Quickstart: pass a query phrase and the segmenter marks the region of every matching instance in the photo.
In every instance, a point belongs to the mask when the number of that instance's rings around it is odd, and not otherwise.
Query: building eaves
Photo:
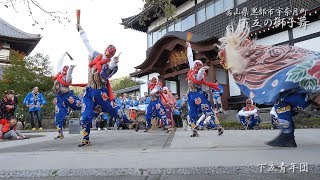
[[[148,26],[153,22],[159,18],[151,17],[150,18],[150,19],[146,21],[145,22],[146,25],[142,25],[138,22],[140,22],[140,18],[147,12],[149,11],[150,14],[153,14],[152,10],[153,11],[155,11],[155,7],[153,6],[149,6],[143,11],[136,15],[126,18],[122,18],[122,22],[120,24],[124,26],[125,28],[129,28],[137,30],[143,32],[147,32],[148,30]],[[189,0],[172,0],[171,3],[177,7],[178,7],[184,3],[188,1]]]
[[[140,89],[140,85],[135,85],[137,86],[134,86],[122,89],[121,89],[113,92],[118,93],[122,93],[131,92],[138,91]]]
[[[7,22],[0,18],[0,36],[12,38],[22,39],[33,40],[39,40],[41,39],[41,35],[39,34],[33,34],[27,33],[18,29]]]

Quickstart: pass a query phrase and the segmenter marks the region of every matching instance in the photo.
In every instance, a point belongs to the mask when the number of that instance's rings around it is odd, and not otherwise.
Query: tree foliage
[[[39,87],[39,91],[44,95],[47,101],[47,105],[44,106],[43,111],[44,114],[52,114],[54,110],[54,107],[51,102],[54,96],[51,90],[52,90],[53,81],[52,76],[52,69],[49,65],[49,57],[38,53],[35,55],[30,57],[24,58],[21,57],[18,52],[11,51],[10,58],[11,65],[5,66],[3,76],[0,82],[0,92],[4,92],[6,90],[14,90],[18,96],[19,102],[17,110],[17,115],[21,116],[29,117],[25,114],[29,112],[27,112],[27,108],[22,103],[24,98],[35,86]]]
[[[170,2],[173,0],[142,0],[144,3],[143,12],[142,10],[143,14],[140,18],[140,19],[139,23],[142,25],[145,25],[145,21],[150,20],[152,19],[150,18],[156,18],[165,17],[167,22],[171,19],[174,19],[174,17],[176,13],[176,7]]]
[[[126,88],[131,87],[138,85],[138,83],[132,80],[128,77],[123,77],[125,78],[122,78],[111,80],[111,83],[113,90],[116,90],[114,91]]]

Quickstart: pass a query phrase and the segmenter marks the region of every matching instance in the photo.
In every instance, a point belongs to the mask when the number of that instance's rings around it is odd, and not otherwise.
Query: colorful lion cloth
[[[309,105],[310,100],[319,100],[316,95],[320,92],[320,52],[311,51],[297,47],[287,45],[271,46],[258,45],[249,39],[250,28],[247,21],[241,19],[236,29],[231,25],[227,26],[226,31],[226,36],[219,39],[221,43],[219,54],[221,60],[221,64],[232,74],[235,81],[244,94],[258,104],[274,105],[279,118],[281,133],[276,139],[267,143],[268,145],[275,146],[296,147],[294,136],[294,123],[292,117],[297,110],[305,108]]]
[[[222,44],[223,49],[219,53],[222,60],[222,64],[230,71],[239,87],[244,94],[258,104],[265,104],[269,105],[274,104],[282,92],[293,90],[298,93],[314,93],[320,91],[320,52],[316,52],[292,46],[285,45],[273,46],[256,45],[255,43],[248,38],[250,30],[247,22],[241,19],[236,30],[235,31],[232,25],[228,26],[226,36],[218,40],[223,43]]]

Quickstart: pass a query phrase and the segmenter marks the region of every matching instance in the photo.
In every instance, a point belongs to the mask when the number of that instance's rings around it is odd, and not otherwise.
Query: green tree
[[[11,65],[4,67],[4,71],[3,76],[0,82],[0,93],[11,89],[15,91],[16,95],[18,95],[19,102],[18,107],[16,111],[17,116],[28,117],[27,112],[28,114],[27,108],[23,104],[23,100],[27,93],[31,92],[33,87],[38,86],[40,92],[46,97],[47,103],[43,109],[43,115],[49,115],[47,114],[53,115],[54,107],[52,103],[51,103],[54,96],[51,90],[52,90],[53,81],[52,76],[52,69],[49,65],[49,57],[38,53],[34,56],[23,58],[16,52],[12,51],[10,55],[10,59]]]
[[[114,91],[118,90],[134,86],[138,85],[138,83],[130,79],[130,77],[123,77],[125,78],[116,79],[111,81],[111,83],[113,90],[116,90]]]
[[[157,18],[164,17],[166,18],[166,24],[169,20],[174,19],[176,12],[176,7],[170,2],[173,0],[141,0],[144,2],[144,6],[142,11],[143,13],[144,14],[140,17],[139,22],[141,25],[145,25],[145,21],[150,20],[153,18]]]

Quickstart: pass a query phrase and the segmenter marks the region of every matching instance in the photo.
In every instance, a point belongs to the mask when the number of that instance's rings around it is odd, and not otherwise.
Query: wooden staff
[[[78,9],[76,10],[77,24],[80,25],[80,9]],[[78,26],[78,30],[79,32],[79,28]]]
[[[69,55],[67,56],[71,59],[69,60],[74,60],[71,55],[67,52],[66,53],[65,51],[66,55]]]
[[[192,33],[191,32],[187,32],[187,34],[186,41],[189,42],[191,41],[192,37]]]

